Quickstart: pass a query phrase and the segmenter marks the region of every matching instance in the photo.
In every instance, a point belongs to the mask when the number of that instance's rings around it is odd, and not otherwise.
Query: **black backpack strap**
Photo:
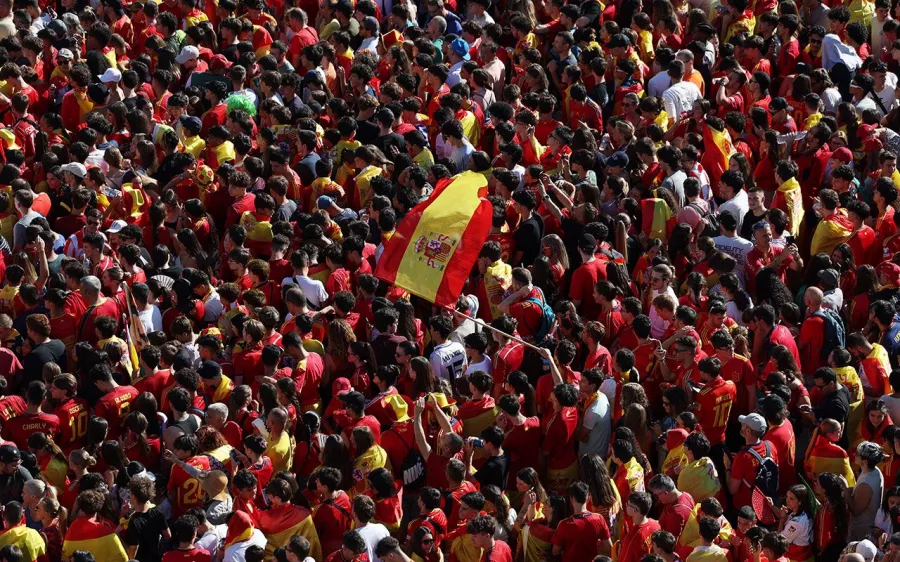
[[[352,521],[353,517],[352,517],[351,513],[341,506],[336,504],[331,497],[323,502],[323,505],[330,505],[336,509],[350,520]]]
[[[425,516],[424,520],[433,526],[436,531],[440,534],[443,535],[445,531],[442,525],[429,516]]]

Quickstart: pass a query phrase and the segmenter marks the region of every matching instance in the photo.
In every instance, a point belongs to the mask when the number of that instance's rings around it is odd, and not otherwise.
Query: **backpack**
[[[687,206],[693,208],[700,216],[704,222],[704,227],[699,236],[714,238],[721,235],[718,219],[714,212],[704,212],[700,206],[690,202]]]
[[[822,347],[820,351],[820,355],[823,361],[826,361],[830,353],[836,348],[845,346],[845,331],[842,318],[832,309],[823,308],[811,315],[824,319],[824,338]]]
[[[747,447],[747,452],[751,454],[757,461],[759,465],[755,482],[754,487],[760,490],[766,497],[775,498],[777,497],[779,486],[779,470],[778,466],[771,456],[771,448],[772,444],[768,441],[763,441],[765,448],[765,457],[761,456],[756,450],[751,447]]]
[[[537,329],[533,330],[533,337],[536,342],[542,341],[548,334],[555,320],[555,314],[551,307],[546,302],[534,297],[529,297],[522,302],[529,302],[540,308],[542,312],[542,317]],[[543,293],[540,294],[543,298]]]
[[[423,487],[425,483],[425,466],[424,459],[415,446],[410,445],[406,442],[398,431],[391,429],[409,449],[400,466],[404,489],[419,489]]]

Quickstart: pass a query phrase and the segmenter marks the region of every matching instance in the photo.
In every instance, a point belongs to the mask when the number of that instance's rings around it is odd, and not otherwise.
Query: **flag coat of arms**
[[[483,197],[487,181],[482,174],[467,171],[438,186],[428,200],[414,207],[400,223],[386,246],[375,272],[376,277],[393,284],[440,306],[454,305],[485,241],[491,226],[492,204]]]

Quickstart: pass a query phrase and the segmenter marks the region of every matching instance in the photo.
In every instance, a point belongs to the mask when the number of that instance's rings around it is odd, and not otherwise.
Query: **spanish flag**
[[[726,131],[717,131],[707,124],[703,124],[703,135],[704,151],[701,161],[702,167],[708,172],[710,180],[710,185],[717,186],[724,171],[728,170],[729,161],[731,156],[736,152],[729,135]]]
[[[46,555],[46,543],[39,533],[33,529],[27,528],[23,521],[21,524],[4,531],[0,535],[0,548],[9,545],[14,545],[20,548],[22,552],[24,562],[33,562],[39,558]]]
[[[481,195],[487,184],[484,175],[468,171],[454,177],[450,182],[436,188],[428,200],[414,207],[401,222],[387,244],[375,272],[376,276],[440,306],[454,305],[485,241],[491,226],[493,206]]]
[[[642,232],[647,233],[650,239],[659,239],[663,241],[667,241],[668,231],[668,223],[673,217],[672,211],[666,202],[662,199],[657,197],[657,190],[652,190],[653,197],[642,199],[641,203],[642,225]]]
[[[523,528],[521,533],[525,562],[541,562],[551,558],[552,544],[555,529],[549,526],[549,522],[543,518],[532,522]]]
[[[266,558],[271,559],[276,548],[285,546],[292,536],[299,535],[303,536],[309,541],[311,546],[309,556],[316,560],[323,559],[321,545],[310,512],[305,508],[289,503],[274,507],[267,510],[258,512],[256,522],[259,529],[267,537]]]
[[[853,231],[853,224],[847,216],[845,210],[839,209],[820,221],[814,233],[813,238],[811,243],[810,254],[814,256],[820,253],[825,253],[830,255],[838,244],[846,242],[850,237]]]
[[[251,516],[243,511],[236,511],[229,521],[225,541],[225,549],[235,544],[249,540],[252,536],[255,529],[255,525]]]
[[[126,562],[128,557],[119,538],[116,534],[116,528],[113,523],[100,517],[92,518],[82,516],[75,519],[67,530],[63,546],[63,557],[68,560],[75,551],[90,551],[97,562]]]
[[[486,428],[494,425],[497,417],[498,409],[493,398],[487,395],[483,399],[475,401],[469,401],[460,406],[456,417],[463,423],[463,435],[467,437],[479,437]]]
[[[811,481],[815,480],[820,473],[830,472],[844,477],[850,487],[855,486],[855,477],[850,464],[848,454],[844,449],[829,441],[824,436],[818,435],[818,429],[814,432],[813,439],[804,459],[804,469],[807,476]]]
[[[789,230],[792,236],[797,238],[804,213],[802,198],[801,187],[796,178],[791,178],[778,187],[773,200],[772,207],[781,209],[786,212],[789,220]]]

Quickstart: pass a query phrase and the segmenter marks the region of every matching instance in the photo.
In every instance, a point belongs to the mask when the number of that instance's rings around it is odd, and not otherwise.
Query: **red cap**
[[[209,67],[210,71],[215,71],[227,69],[231,69],[232,63],[226,59],[224,55],[220,54],[215,54],[217,55],[212,56],[209,62]]]
[[[851,162],[853,159],[852,153],[849,149],[845,147],[841,147],[836,150],[832,153],[831,157],[840,161],[846,164]]]

